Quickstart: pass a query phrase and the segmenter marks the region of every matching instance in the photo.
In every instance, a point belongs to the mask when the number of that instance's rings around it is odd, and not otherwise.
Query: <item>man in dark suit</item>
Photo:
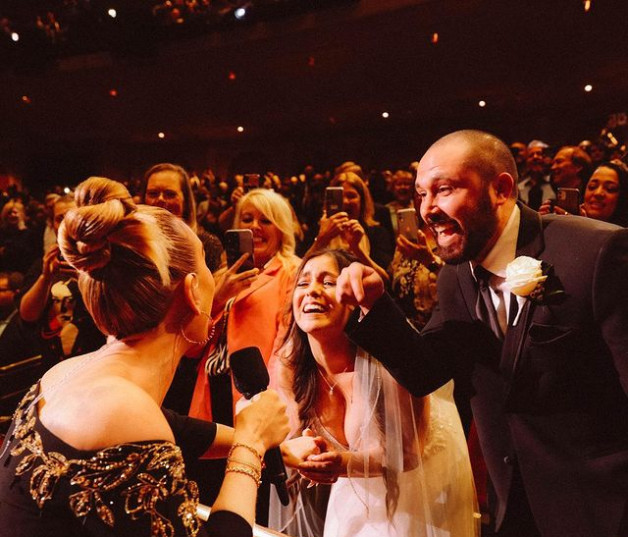
[[[417,170],[416,189],[421,202],[420,213],[437,239],[439,256],[447,262],[438,279],[439,305],[422,334],[413,330],[390,299],[377,275],[369,268],[356,263],[344,270],[337,282],[338,300],[361,307],[361,319],[354,318],[346,329],[354,342],[381,360],[397,380],[417,396],[426,395],[453,376],[457,390],[468,396],[491,481],[496,534],[500,536],[587,537],[616,537],[628,535],[628,230],[584,218],[552,215],[545,217],[516,202],[517,168],[506,145],[492,135],[476,131],[458,131],[438,140],[425,154]]]

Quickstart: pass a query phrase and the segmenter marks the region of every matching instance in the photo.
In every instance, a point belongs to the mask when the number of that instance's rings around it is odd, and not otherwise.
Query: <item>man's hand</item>
[[[336,298],[341,303],[355,306],[359,306],[364,314],[368,314],[374,303],[384,294],[384,283],[382,279],[372,267],[366,266],[360,263],[354,262],[350,266],[343,269],[338,278],[336,284]]]

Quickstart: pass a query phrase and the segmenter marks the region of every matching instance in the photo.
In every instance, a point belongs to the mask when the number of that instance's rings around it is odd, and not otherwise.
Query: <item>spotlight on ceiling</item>
[[[244,19],[247,13],[247,11],[246,7],[239,7],[234,11],[234,15],[236,19],[240,20]]]
[[[112,8],[107,11],[108,15],[112,18],[116,18],[117,14],[117,11],[114,9]]]
[[[12,32],[11,34],[11,38],[14,42],[18,42],[20,38],[19,34],[16,32]]]

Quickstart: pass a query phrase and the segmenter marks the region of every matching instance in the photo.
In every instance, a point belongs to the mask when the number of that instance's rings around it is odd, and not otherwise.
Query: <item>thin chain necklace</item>
[[[320,375],[329,388],[328,392],[330,396],[333,395],[335,387],[336,387],[339,381],[340,380],[336,380],[333,385],[331,384],[323,373],[321,369],[317,367],[317,369]],[[347,372],[349,366],[347,366],[343,371],[336,375],[341,374]]]

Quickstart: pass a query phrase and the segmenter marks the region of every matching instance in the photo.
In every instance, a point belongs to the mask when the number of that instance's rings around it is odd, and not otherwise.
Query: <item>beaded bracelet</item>
[[[247,450],[256,456],[259,460],[262,468],[266,467],[265,466],[263,458],[255,448],[249,445],[242,443],[234,443],[231,448],[228,454],[228,458],[230,458],[236,448],[241,447]]]
[[[249,468],[244,466],[240,466],[228,465],[225,471],[225,474],[230,472],[243,474],[248,476],[253,479],[258,489],[261,482],[261,476],[259,472],[256,472]]]

